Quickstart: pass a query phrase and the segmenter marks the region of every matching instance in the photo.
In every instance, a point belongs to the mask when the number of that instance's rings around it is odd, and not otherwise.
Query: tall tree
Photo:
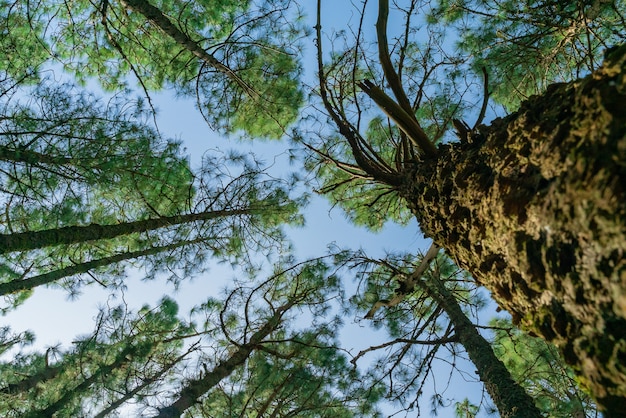
[[[191,321],[179,318],[177,303],[165,297],[155,309],[145,306],[135,314],[125,306],[102,309],[94,334],[79,338],[70,350],[50,349],[44,352],[16,356],[15,361],[0,363],[0,407],[7,416],[106,416],[126,404],[134,404],[158,416],[179,416],[186,411],[205,416],[240,416],[251,411],[278,416],[346,417],[375,415],[375,404],[381,389],[360,386],[357,372],[350,367],[345,357],[336,347],[337,321],[324,321],[322,314],[337,295],[339,283],[323,260],[312,260],[273,275],[260,283],[247,282],[228,293],[224,302],[211,298],[191,311]],[[294,322],[293,309],[307,312],[315,319],[303,328]],[[195,377],[188,377],[189,369]]]
[[[297,204],[288,198],[290,184],[265,177],[260,163],[245,155],[207,155],[199,169],[193,173],[178,141],[164,140],[148,123],[148,112],[121,93],[105,102],[89,92],[67,84],[54,86],[49,80],[31,88],[22,81],[12,84],[5,80],[0,123],[0,199],[5,209],[2,229],[0,294],[9,295],[7,309],[24,301],[34,287],[57,282],[75,293],[83,283],[96,282],[104,286],[122,284],[126,265],[140,261],[150,276],[170,271],[174,282],[199,272],[208,254],[234,262],[245,262],[249,251],[261,250],[266,252],[281,243],[280,223],[300,220],[295,212]]]
[[[27,9],[11,3],[2,4],[15,27],[10,27],[10,40],[24,34],[40,58],[47,58],[60,63],[82,81],[95,77],[106,89],[119,89],[129,83],[128,74],[132,73],[150,99],[150,92],[172,86],[179,94],[196,97],[199,109],[212,126],[228,132],[244,132],[256,137],[280,137],[295,118],[303,97],[299,84],[298,39],[302,34],[299,12],[290,0],[200,2],[132,0],[76,1],[69,7],[64,1],[51,1],[31,3]],[[15,78],[25,69],[8,67]]]
[[[277,272],[270,279],[252,287],[246,283],[229,294],[220,313],[220,327],[231,347],[222,358],[212,359],[204,372],[182,384],[170,403],[159,409],[159,417],[177,417],[188,410],[203,416],[240,416],[242,411],[280,417],[302,416],[327,417],[376,416],[375,404],[383,388],[379,385],[369,387],[358,384],[358,373],[352,369],[338,349],[335,335],[339,321],[332,318],[328,321],[325,314],[340,291],[340,280],[322,258],[294,265],[284,270],[277,266]],[[296,307],[300,310],[298,318],[304,314],[312,319],[306,326],[299,326],[293,311]]]
[[[575,417],[573,418],[597,417],[598,413],[592,400],[580,387],[572,371],[558,354],[557,348],[541,339],[529,336],[513,326],[509,318],[498,318],[489,321],[495,336],[493,345],[495,353],[507,366],[514,378],[531,393],[537,405],[545,415],[556,418]]]
[[[139,101],[121,93],[106,100],[70,84],[54,84],[48,79],[33,88],[21,82],[7,86],[0,98],[0,177],[2,181],[1,197],[9,216],[3,232],[48,228],[88,219],[94,222],[115,221],[124,216],[141,217],[149,213],[167,216],[178,212],[189,205],[189,201],[193,196],[193,175],[179,142],[162,138],[147,122],[148,113]],[[86,207],[92,210],[87,214]]]
[[[387,42],[388,1],[379,0],[376,39],[379,62],[371,62],[358,29],[355,47],[333,53],[330,64],[325,67],[320,19],[317,25],[320,91],[323,108],[333,122],[341,137],[325,135],[323,145],[307,144],[317,152],[317,168],[325,183],[324,190],[344,192],[340,204],[357,213],[369,208],[375,209],[384,204],[407,209],[417,218],[424,234],[430,237],[481,284],[487,287],[499,304],[527,329],[556,344],[607,413],[620,414],[626,395],[625,372],[619,359],[624,356],[623,332],[626,321],[622,300],[626,287],[624,253],[626,210],[623,184],[625,129],[620,104],[623,99],[626,46],[609,53],[604,64],[584,79],[549,86],[542,95],[529,98],[516,113],[481,126],[484,110],[473,127],[460,119],[460,112],[469,104],[459,91],[465,73],[464,58],[446,53],[442,36],[444,28],[436,27],[423,46],[416,43],[414,20],[417,1],[397,10],[406,24],[392,49]],[[370,135],[360,127],[369,121],[372,102],[387,115],[385,142],[370,141]],[[447,142],[435,148],[452,123],[461,142]],[[484,76],[483,110],[489,93],[488,76]],[[453,99],[441,100],[442,92],[452,94]],[[387,82],[394,99],[382,89]],[[327,172],[342,171],[342,178]],[[449,111],[437,114],[441,105]]]
[[[354,257],[352,262],[360,268],[366,279],[365,298],[372,306],[372,295],[376,300],[365,318],[373,318],[376,312],[383,307],[392,311],[383,313],[382,321],[393,340],[361,352],[353,361],[365,354],[383,348],[394,351],[377,364],[376,373],[387,378],[395,398],[408,400],[408,408],[419,407],[419,398],[429,377],[437,381],[434,370],[441,351],[450,353],[453,358],[450,363],[456,363],[460,345],[474,365],[478,376],[502,417],[541,417],[532,397],[513,378],[505,366],[496,356],[488,340],[482,336],[468,315],[468,307],[480,305],[480,301],[470,295],[471,288],[465,284],[470,278],[465,274],[459,274],[458,268],[447,257],[437,256],[439,248],[435,246],[420,260],[405,256],[391,256],[383,260],[372,259],[361,255]],[[435,393],[435,406],[444,394]]]
[[[150,278],[169,271],[171,280],[177,285],[182,277],[189,278],[203,270],[203,264],[208,255],[251,267],[250,254],[256,252],[271,252],[273,248],[283,247],[281,227],[284,222],[297,223],[301,220],[297,213],[298,201],[289,199],[288,185],[281,181],[263,177],[263,167],[241,155],[232,155],[233,163],[228,163],[225,158],[206,158],[202,170],[197,172],[195,187],[196,193],[190,210],[181,210],[180,214],[169,216],[153,216],[143,219],[125,221],[120,217],[118,223],[78,224],[56,228],[2,234],[2,254],[8,271],[4,283],[0,283],[0,294],[16,293],[60,280],[65,280],[70,289],[77,287],[82,281],[81,276],[104,285],[122,284],[125,264],[140,262]],[[55,254],[55,262],[47,261],[49,254]]]

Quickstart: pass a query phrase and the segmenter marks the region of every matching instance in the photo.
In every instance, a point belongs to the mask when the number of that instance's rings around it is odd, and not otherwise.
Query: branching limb
[[[218,60],[215,56],[209,53],[171,22],[169,18],[163,14],[161,10],[151,4],[146,0],[120,0],[121,4],[127,8],[136,12],[142,15],[176,42],[194,55],[202,61],[216,70],[224,74],[236,84],[252,98],[258,98],[259,94],[232,69]]]
[[[351,149],[354,158],[359,167],[375,179],[392,186],[398,186],[400,183],[398,176],[394,173],[382,170],[363,150],[363,142],[353,126],[344,119],[336,110],[336,106],[333,106],[329,97],[327,82],[323,64],[323,57],[321,33],[321,0],[317,1],[317,20],[315,28],[316,35],[319,85],[320,87],[320,95],[325,108],[331,118],[336,125],[340,134],[346,138]]]
[[[401,108],[392,112],[398,116],[396,118],[387,112],[392,111],[393,107],[390,103],[386,103],[386,108],[385,113],[398,124],[397,118],[407,119],[405,123],[399,126],[405,131],[416,147],[420,149],[427,155],[435,155],[436,149],[419,124],[413,113],[413,109],[403,88],[400,77],[393,67],[389,53],[387,34],[387,25],[389,10],[389,0],[379,0],[379,10],[378,19],[376,23],[376,28],[378,44],[379,58],[384,74],[396,98],[397,103],[391,100],[392,104]],[[380,106],[382,104],[366,92]],[[406,132],[402,126],[406,128],[410,128],[412,132]],[[401,109],[404,113],[404,115],[399,114]]]
[[[485,67],[482,67],[483,79],[484,86],[483,101],[480,113],[474,125],[471,129],[473,131],[481,124],[485,116],[489,97],[488,73]]]
[[[417,283],[428,268],[439,252],[440,247],[433,243],[426,254],[424,256],[420,264],[411,275],[404,279],[403,288],[407,290],[403,293],[398,293],[390,300],[381,300],[377,301],[364,318],[367,319],[371,319],[379,308],[384,306],[387,307],[392,307],[397,305],[403,301],[406,296],[413,291]]]
[[[385,76],[401,108],[406,112],[411,114],[412,108],[402,86],[401,80],[398,74],[395,70],[391,61],[389,54],[387,35],[387,25],[389,10],[389,0],[379,0],[379,10],[378,19],[376,23],[376,28],[378,44],[379,58]]]
[[[413,116],[405,111],[390,97],[381,89],[376,86],[369,80],[365,80],[357,84],[383,111],[387,116],[395,122],[398,126],[408,137],[414,146],[420,150],[425,155],[431,157],[437,154],[437,150],[434,144],[430,141],[425,133]]]
[[[356,362],[362,357],[368,353],[377,350],[391,346],[399,343],[404,344],[427,345],[440,345],[457,342],[457,339],[455,335],[452,335],[451,337],[435,339],[433,340],[419,340],[403,338],[397,338],[379,345],[373,346],[361,351],[353,358],[349,362],[356,366]]]

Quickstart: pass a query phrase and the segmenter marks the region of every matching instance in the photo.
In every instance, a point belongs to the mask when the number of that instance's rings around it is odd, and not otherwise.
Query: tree
[[[291,199],[280,181],[263,178],[263,169],[243,156],[232,155],[234,162],[229,173],[224,158],[205,159],[204,171],[198,172],[195,184],[196,195],[191,208],[173,216],[154,216],[144,219],[125,221],[121,219],[115,224],[80,224],[49,229],[1,234],[1,250],[7,266],[11,262],[17,264],[5,282],[0,284],[0,294],[8,294],[29,290],[37,286],[87,273],[97,282],[104,285],[123,285],[124,270],[121,263],[140,259],[150,279],[163,272],[171,272],[171,279],[176,285],[182,277],[188,277],[201,271],[203,263],[208,255],[251,267],[248,257],[250,252],[271,251],[272,247],[283,246],[280,226],[285,222],[298,223],[300,219],[296,212],[299,202]],[[46,262],[46,254],[55,254],[55,263]],[[70,279],[69,287],[77,286],[81,280]],[[21,274],[16,273],[17,266],[28,265]],[[236,168],[242,171],[236,174]]]
[[[3,182],[1,196],[11,218],[3,232],[64,226],[79,219],[89,219],[95,222],[119,220],[120,216],[141,217],[149,213],[167,216],[176,213],[188,205],[193,195],[193,175],[179,142],[162,138],[147,122],[147,113],[141,102],[121,93],[105,100],[69,84],[55,85],[47,79],[34,88],[18,81],[14,84],[2,83],[0,96],[1,116],[0,174]],[[90,208],[90,214],[87,218],[85,208]]]
[[[263,168],[254,158],[238,154],[206,156],[200,168],[193,173],[177,142],[163,139],[147,122],[146,111],[122,94],[112,97],[106,102],[74,86],[65,84],[57,86],[45,82],[33,88],[21,83],[11,85],[2,96],[0,172],[3,182],[0,198],[5,208],[5,224],[2,229],[0,294],[8,297],[7,311],[24,301],[34,287],[57,282],[76,294],[83,283],[97,283],[103,286],[123,286],[125,267],[140,261],[150,278],[168,271],[174,283],[199,272],[208,254],[224,260],[246,263],[249,251],[268,251],[281,241],[280,225],[284,222],[300,222],[295,212],[298,203],[288,198],[288,183],[264,177]]]
[[[490,321],[495,337],[493,346],[496,354],[506,365],[516,381],[526,388],[535,400],[542,413],[551,417],[596,417],[598,413],[590,397],[580,389],[573,372],[565,363],[559,355],[556,347],[536,337],[531,337],[512,326],[510,319],[504,318],[495,318]]]
[[[183,350],[183,340],[193,335],[190,325],[180,321],[176,316],[178,308],[175,301],[165,298],[155,310],[146,306],[135,315],[124,306],[102,309],[96,323],[96,329],[93,334],[74,341],[74,347],[64,352],[50,346],[45,353],[18,354],[13,362],[1,364],[3,386],[0,397],[3,411],[10,416],[51,416],[56,413],[63,416],[80,415],[95,410],[112,397],[116,398],[120,392],[149,380],[154,380],[197,349],[197,343]]]
[[[467,307],[481,304],[480,300],[470,295],[471,289],[465,284],[471,278],[459,273],[458,268],[445,256],[437,256],[439,248],[435,246],[420,260],[404,255],[390,256],[383,260],[375,260],[362,255],[353,255],[351,263],[360,270],[359,275],[365,275],[365,294],[360,302],[372,304],[372,299],[377,299],[365,318],[373,318],[378,308],[391,309],[383,317],[385,326],[393,340],[361,352],[351,361],[355,362],[366,353],[384,348],[393,351],[376,364],[375,373],[388,380],[394,399],[410,399],[408,408],[419,407],[418,400],[430,375],[436,380],[433,369],[440,352],[450,353],[453,372],[460,351],[464,351],[476,367],[476,372],[502,417],[541,417],[533,398],[514,380],[505,366],[496,356],[488,340],[482,336],[467,314]],[[436,393],[436,397],[442,397],[443,393]]]
[[[298,81],[301,70],[296,55],[298,39],[301,35],[300,19],[290,0],[233,1],[193,3],[135,0],[106,1],[99,2],[79,1],[68,7],[64,1],[37,2],[23,8],[17,3],[4,3],[5,14],[16,27],[10,27],[10,40],[24,35],[42,64],[48,58],[60,63],[81,82],[95,76],[103,87],[111,90],[123,88],[129,83],[128,74],[132,73],[150,99],[149,92],[172,86],[179,94],[196,96],[199,109],[212,126],[228,132],[245,132],[255,137],[280,137],[288,124],[295,119],[302,97]],[[27,60],[8,67],[9,74],[17,78],[21,73],[41,69]]]
[[[323,180],[323,190],[332,191],[341,205],[356,213],[379,211],[386,206],[408,209],[416,217],[424,234],[443,247],[461,268],[467,269],[524,328],[555,344],[608,414],[619,414],[626,395],[625,374],[619,359],[623,356],[623,330],[626,318],[620,303],[625,288],[623,251],[626,211],[623,187],[624,169],[624,124],[621,106],[626,46],[609,53],[604,65],[583,79],[549,86],[544,93],[523,103],[517,112],[493,121],[489,126],[481,125],[484,110],[473,127],[459,119],[460,111],[469,106],[460,93],[454,99],[440,100],[447,92],[456,93],[465,60],[442,52],[441,26],[429,35],[426,46],[415,45],[413,21],[416,1],[400,11],[406,24],[393,49],[388,47],[386,23],[390,4],[384,0],[378,2],[377,42],[378,63],[371,63],[358,31],[356,45],[332,54],[330,63],[325,66],[320,21],[317,30],[321,104],[340,134],[321,145],[307,144],[318,153],[316,163],[311,163]],[[388,116],[384,135],[372,136],[360,128],[369,120],[370,99]],[[452,123],[456,128],[460,142],[445,142],[435,147]],[[486,109],[489,87],[487,76],[482,109]],[[395,98],[389,97],[381,87],[387,82]],[[445,77],[445,69],[450,75],[446,82],[432,80],[438,76]],[[437,113],[443,104],[449,111]]]
[[[320,102],[311,106],[321,128],[315,141],[306,114],[293,136],[313,153],[306,164],[320,179],[321,189],[356,222],[378,229],[389,219],[403,222],[417,217],[423,232],[492,292],[500,305],[527,329],[556,344],[608,413],[618,414],[626,394],[623,365],[624,217],[624,125],[621,113],[626,46],[608,53],[604,66],[598,68],[600,49],[624,38],[623,31],[597,22],[608,19],[623,25],[621,10],[608,2],[562,6],[557,2],[525,3],[521,10],[511,2],[458,2],[427,5],[411,0],[391,11],[389,1],[379,0],[375,39],[366,39],[364,2],[358,29],[337,33],[332,54],[326,55],[320,13],[316,26]],[[136,0],[99,2],[2,3],[4,69],[2,98],[16,86],[39,81],[46,64],[60,63],[82,83],[96,78],[107,90],[129,89],[131,73],[151,106],[151,92],[165,87],[194,98],[209,123],[225,132],[277,138],[296,116],[302,98],[297,50],[301,27],[292,1],[226,2],[151,2]],[[124,171],[125,160],[90,154],[95,148],[64,146],[67,127],[79,126],[68,135],[73,145],[86,132],[96,139],[108,138],[116,130],[92,133],[86,128],[98,120],[88,113],[85,124],[75,122],[81,106],[48,100],[51,110],[68,108],[71,112],[48,125],[24,108],[8,119],[9,141],[0,150],[9,183],[7,228],[1,232],[7,249],[0,268],[10,284],[31,279],[33,284],[106,266],[105,274],[124,276],[116,262],[139,258],[165,270],[197,271],[205,253],[195,246],[201,237],[214,238],[204,227],[228,236],[227,245],[209,248],[215,254],[244,258],[248,244],[261,249],[265,239],[280,236],[276,224],[296,218],[286,190],[257,184],[259,173],[240,176],[256,186],[238,188],[238,181],[207,189],[181,182],[185,188],[166,188],[172,199],[152,199],[135,187],[132,174],[126,177],[134,198],[126,203],[124,194],[108,200],[106,184],[97,181],[101,159]],[[165,412],[191,409],[228,374],[254,355],[247,341],[214,362],[216,368],[191,378],[167,404],[154,407]],[[236,223],[165,225],[162,221],[193,219],[193,215],[259,208],[260,223],[242,228]],[[499,84],[493,98],[509,106],[537,91],[517,112],[483,126],[491,90],[490,76]],[[449,29],[482,13],[489,21],[464,27],[464,47],[452,53],[447,50]],[[462,321],[445,287],[434,282],[425,291]],[[104,375],[129,363],[122,348],[93,369]],[[528,79],[515,57],[521,51],[525,61],[536,52],[544,65]],[[276,330],[270,324],[243,329],[244,340],[267,337]],[[106,235],[57,240],[67,232],[91,233],[98,230],[119,231]],[[35,410],[48,411],[74,406],[69,396]],[[388,35],[389,13],[404,20],[400,30]],[[498,385],[512,380],[503,373],[489,388],[497,399]],[[158,225],[158,235],[151,229],[132,232],[129,226]],[[472,126],[463,120],[474,109],[479,116]],[[592,73],[580,82],[569,78],[587,70]],[[483,372],[491,367],[477,355],[475,361]],[[202,187],[210,183],[211,175],[195,177]],[[548,10],[557,16],[553,21],[537,17]],[[266,298],[271,308],[292,306]],[[469,93],[480,85],[482,103]],[[183,180],[189,171],[176,169],[173,176]],[[283,201],[287,211],[267,211]],[[472,327],[457,327],[471,340]],[[267,196],[271,205],[253,208]],[[158,169],[166,152],[154,156]],[[567,82],[542,89],[556,79]],[[259,233],[250,240],[245,228]],[[140,127],[141,136],[156,134]],[[460,142],[453,142],[452,125]],[[335,125],[328,129],[325,116]]]
[[[202,416],[237,416],[254,410],[276,416],[346,417],[375,415],[374,404],[381,391],[368,387],[364,389],[357,384],[359,374],[351,368],[336,346],[335,336],[337,323],[317,319],[304,328],[295,326],[291,309],[310,310],[309,314],[320,319],[339,289],[339,283],[322,259],[303,263],[275,274],[262,282],[244,284],[228,292],[224,301],[211,298],[192,310],[191,320],[185,321],[178,316],[178,306],[171,298],[164,298],[156,309],[145,306],[135,314],[125,306],[103,309],[98,317],[96,331],[75,341],[73,348],[65,352],[51,348],[44,353],[17,355],[14,361],[0,364],[0,378],[4,385],[0,390],[0,405],[7,416],[106,416],[126,403],[134,403],[157,416],[179,416],[189,409]],[[195,377],[185,377],[188,368]]]

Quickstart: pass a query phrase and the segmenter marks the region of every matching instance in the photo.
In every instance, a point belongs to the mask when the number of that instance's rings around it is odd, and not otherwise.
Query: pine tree
[[[582,390],[572,371],[558,354],[557,348],[541,339],[529,336],[513,326],[509,318],[496,318],[489,323],[494,331],[495,338],[493,344],[495,353],[506,365],[515,379],[531,393],[542,413],[550,417],[571,417],[580,418],[597,416],[597,411],[591,398]]]
[[[131,73],[150,99],[150,92],[173,87],[179,95],[195,97],[201,112],[210,125],[223,131],[245,133],[255,137],[280,137],[295,118],[303,97],[299,83],[298,39],[303,34],[298,11],[287,0],[268,0],[255,3],[246,1],[200,2],[195,3],[136,0],[105,1],[99,4],[86,1],[75,1],[69,8],[65,2],[52,0],[21,7],[18,2],[2,4],[14,26],[9,26],[8,49],[15,46],[10,41],[24,35],[40,63],[32,70],[33,63],[19,61],[8,67],[9,74],[17,78],[23,72],[39,70],[47,58],[60,63],[82,83],[94,77],[105,89],[118,90],[126,87]]]
[[[423,233],[445,249],[460,267],[468,270],[478,283],[487,287],[501,307],[511,313],[515,322],[559,346],[562,354],[607,413],[619,414],[626,395],[623,370],[618,367],[626,318],[621,305],[624,282],[623,242],[626,213],[621,179],[626,178],[624,170],[624,122],[621,107],[626,51],[623,46],[609,53],[603,65],[581,80],[564,79],[565,83],[550,85],[541,96],[530,97],[516,112],[482,126],[490,90],[488,66],[482,73],[483,101],[476,123],[471,125],[462,120],[463,111],[471,108],[471,102],[461,92],[477,80],[471,70],[471,58],[444,50],[446,27],[436,22],[423,28],[423,43],[415,34],[421,27],[414,25],[416,2],[396,11],[406,24],[390,49],[387,32],[389,1],[379,1],[376,37],[377,62],[353,47],[367,48],[361,32],[355,30],[356,40],[346,42],[345,50],[335,50],[326,66],[321,21],[317,24],[318,53],[321,102],[339,135],[323,135],[324,141],[305,144],[317,154],[309,164],[323,178],[323,190],[340,194],[332,196],[351,213],[382,212],[385,207],[398,208],[391,215],[401,220],[408,209],[417,219]],[[370,139],[370,132],[365,128],[374,105],[389,119],[380,125],[386,129]],[[613,11],[618,22],[619,11],[603,6],[603,11]],[[454,126],[458,140],[450,135],[449,126]],[[622,39],[620,29],[614,39]],[[537,6],[536,14],[546,11]],[[449,110],[439,114],[441,106]],[[365,219],[379,220],[364,214]]]
[[[44,353],[17,354],[14,361],[0,363],[0,406],[5,416],[106,416],[126,404],[134,404],[156,416],[179,416],[186,411],[202,416],[237,416],[254,411],[275,416],[346,417],[376,416],[375,404],[382,388],[360,386],[359,376],[336,346],[337,321],[324,321],[322,315],[338,292],[340,283],[323,260],[317,259],[278,271],[268,279],[255,283],[252,288],[249,281],[229,291],[223,301],[213,298],[192,309],[189,321],[180,318],[176,301],[165,297],[156,308],[145,306],[135,314],[124,305],[101,310],[94,334],[78,338],[71,349],[50,348]],[[305,327],[296,325],[293,309],[317,319]]]
[[[77,87],[46,82],[34,88],[22,83],[10,86],[3,98],[3,114],[0,120],[0,174],[3,184],[0,194],[5,210],[5,223],[0,234],[1,273],[0,294],[8,296],[7,310],[22,303],[36,286],[58,283],[74,293],[85,283],[98,283],[104,286],[123,286],[126,267],[141,264],[150,278],[168,271],[174,283],[198,273],[209,255],[228,261],[246,263],[250,251],[268,251],[282,244],[280,226],[284,222],[300,222],[296,210],[298,203],[289,199],[288,183],[264,177],[262,165],[245,155],[207,155],[199,169],[192,173],[187,157],[182,155],[179,142],[165,140],[149,125],[146,111],[121,93],[105,102]]]
[[[377,376],[389,380],[394,399],[402,400],[409,410],[417,406],[419,414],[419,399],[429,378],[438,381],[435,371],[437,359],[445,353],[450,353],[453,365],[460,354],[459,346],[465,352],[476,368],[476,373],[502,417],[541,417],[533,399],[513,378],[505,366],[496,356],[489,341],[481,334],[467,314],[471,308],[477,309],[483,302],[471,292],[471,287],[466,284],[472,279],[462,272],[444,255],[437,256],[439,249],[434,245],[429,252],[420,259],[404,255],[394,255],[382,260],[371,259],[363,255],[351,256],[350,266],[358,267],[364,283],[365,294],[354,299],[363,308],[372,307],[366,315],[367,320],[379,316],[375,313],[385,307],[381,317],[376,319],[387,331],[392,340],[387,343],[361,351],[353,361],[357,360],[365,354],[384,348],[392,351],[378,362],[374,370]],[[435,393],[433,413],[437,412],[436,407],[444,393]]]

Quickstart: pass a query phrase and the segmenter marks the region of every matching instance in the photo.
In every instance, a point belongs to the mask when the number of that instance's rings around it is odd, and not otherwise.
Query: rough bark
[[[480,127],[461,143],[441,145],[435,158],[427,158],[408,176],[400,191],[417,217],[424,233],[446,249],[450,256],[492,292],[497,302],[528,330],[559,346],[567,362],[575,367],[586,386],[609,414],[621,414],[626,403],[626,197],[626,45],[612,53],[602,67],[586,78],[569,83],[552,85],[543,95],[529,98],[515,114]]]

